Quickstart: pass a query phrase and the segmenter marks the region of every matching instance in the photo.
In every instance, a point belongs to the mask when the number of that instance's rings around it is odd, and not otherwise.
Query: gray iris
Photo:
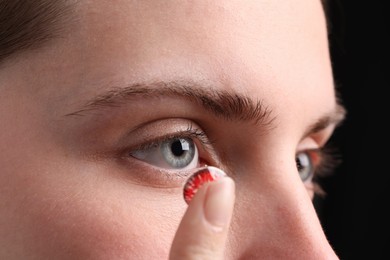
[[[192,140],[188,138],[176,138],[162,143],[161,147],[161,151],[164,159],[168,164],[174,168],[181,168],[185,167],[191,163],[194,158],[195,154],[195,146]]]

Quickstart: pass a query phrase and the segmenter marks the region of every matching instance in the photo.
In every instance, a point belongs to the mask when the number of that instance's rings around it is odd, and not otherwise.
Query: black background
[[[338,145],[342,160],[334,175],[321,180],[323,188],[327,193],[327,197],[315,200],[317,209],[324,229],[331,244],[341,259],[390,259],[390,232],[389,228],[390,214],[390,201],[387,194],[390,189],[388,178],[390,171],[387,166],[390,156],[387,140],[390,133],[386,128],[390,121],[386,111],[389,111],[390,99],[389,89],[390,85],[389,55],[390,43],[389,39],[390,15],[390,9],[385,7],[385,1],[364,1],[328,0],[328,15],[330,30],[331,53],[335,78],[342,100],[348,111],[347,120],[336,131],[330,142]]]

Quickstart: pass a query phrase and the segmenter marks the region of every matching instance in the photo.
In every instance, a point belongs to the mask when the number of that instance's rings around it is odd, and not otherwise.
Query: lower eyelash
[[[318,182],[313,182],[312,186],[309,189],[313,191],[315,195],[320,197],[324,198],[327,194]]]

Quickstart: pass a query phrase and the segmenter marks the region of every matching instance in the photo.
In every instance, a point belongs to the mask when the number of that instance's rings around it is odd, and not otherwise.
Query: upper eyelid
[[[132,148],[134,149],[148,142],[159,141],[163,140],[165,138],[169,138],[181,135],[184,135],[181,133],[192,131],[192,133],[194,129],[199,129],[199,131],[203,131],[202,127],[190,119],[184,118],[178,118],[175,117],[171,118],[159,118],[161,119],[145,122],[144,122],[134,127],[123,133],[120,137],[116,139],[115,146],[121,148],[125,149]]]
[[[148,140],[144,140],[141,144],[130,149],[135,150],[149,149],[163,142],[176,138],[188,138],[193,139],[194,137],[194,133],[190,132],[186,130],[187,131],[181,131],[174,133],[167,134],[159,137]],[[196,138],[203,144],[209,144],[209,142],[202,138]]]

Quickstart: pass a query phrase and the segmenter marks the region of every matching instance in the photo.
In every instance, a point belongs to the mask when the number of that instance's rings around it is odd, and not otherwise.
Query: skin
[[[25,52],[7,61],[0,69],[0,120],[2,124],[0,135],[0,259],[162,259],[186,255],[189,260],[201,255],[215,260],[218,256],[224,259],[337,259],[322,230],[311,201],[313,194],[310,182],[302,183],[294,160],[297,152],[324,146],[335,127],[336,122],[314,133],[306,134],[307,129],[325,115],[331,115],[337,108],[328,48],[325,18],[320,1],[304,0],[278,1],[174,1],[132,1],[118,0],[113,4],[106,1],[82,1],[74,6],[74,19],[65,25],[63,35],[37,50]],[[188,207],[182,197],[182,188],[186,179],[194,170],[188,169],[181,172],[163,169],[126,155],[147,140],[187,129],[190,123],[193,128],[201,128],[212,141],[210,153],[197,141],[201,162],[218,166],[231,177],[219,183],[221,212],[227,211],[220,230],[211,231],[205,222],[196,222],[199,211],[208,200],[206,194],[214,186],[206,185],[181,221]],[[162,89],[163,85],[152,82],[184,82],[202,90],[223,91],[248,96],[255,103],[260,100],[272,111],[267,124],[241,120],[225,120],[187,98],[162,94],[158,97],[128,97],[117,106],[95,106],[86,110],[85,104],[95,97],[113,89],[121,89],[136,84],[144,84],[146,89]]]

